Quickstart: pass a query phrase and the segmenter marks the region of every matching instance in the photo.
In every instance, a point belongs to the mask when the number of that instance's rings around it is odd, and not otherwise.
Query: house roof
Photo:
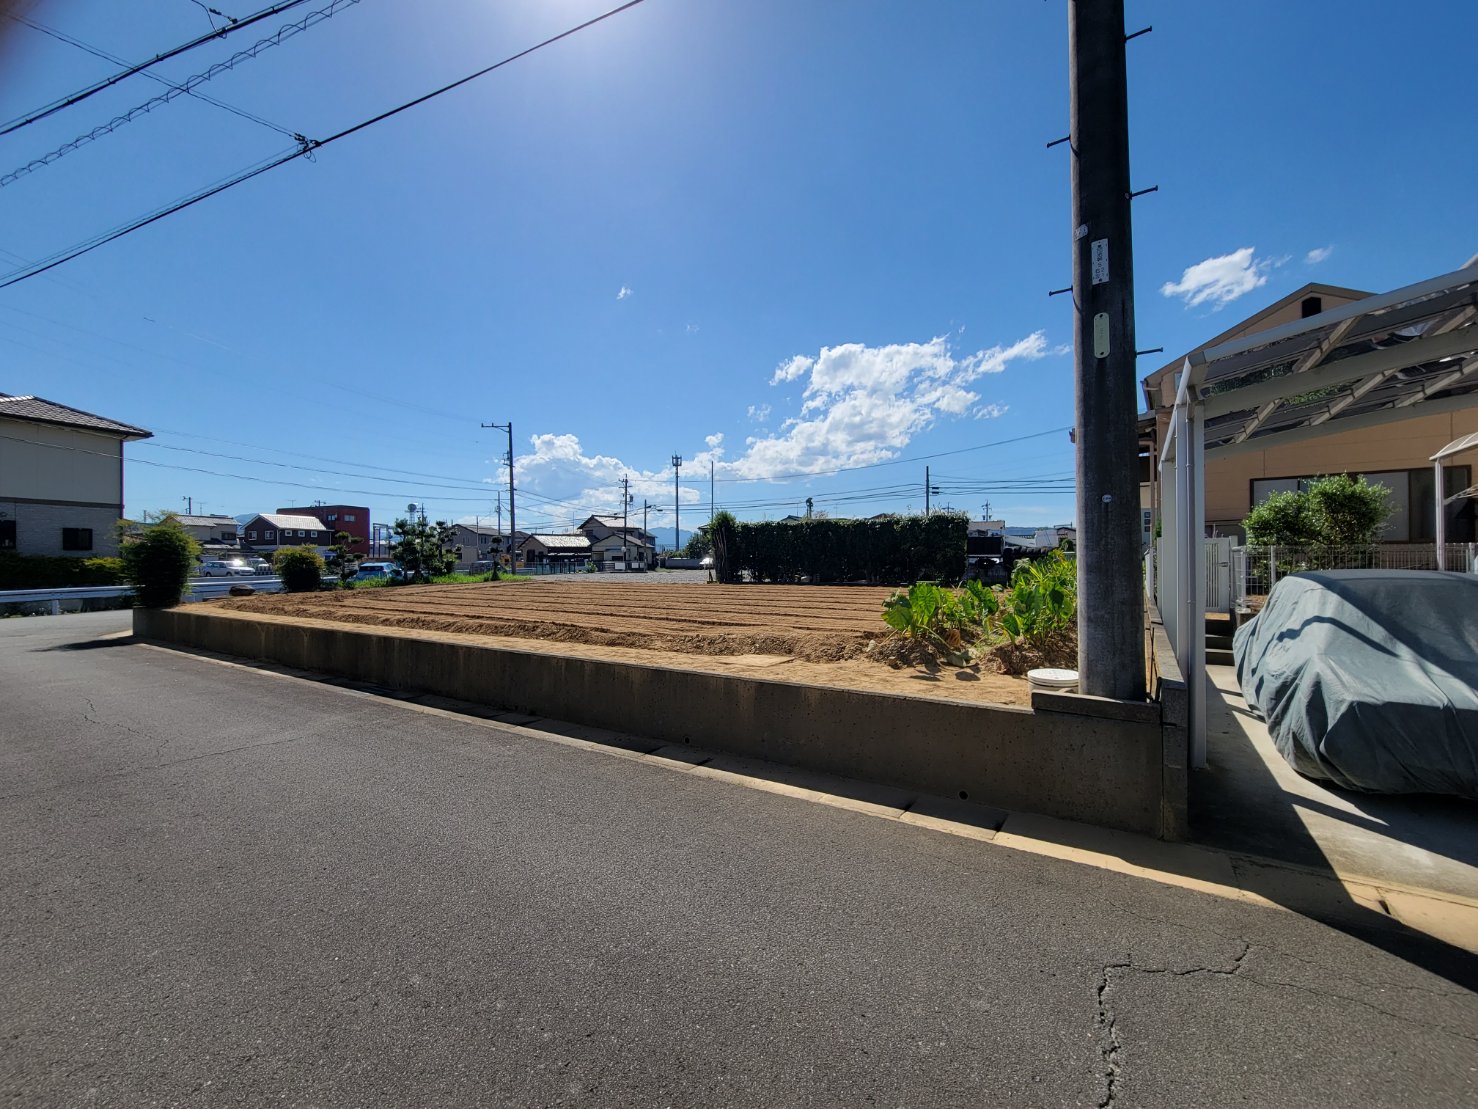
[[[328,531],[328,527],[315,517],[302,515],[266,514],[260,514],[254,519],[260,519],[279,529],[292,529]]]
[[[1179,372],[1188,354],[1207,349],[1263,330],[1271,319],[1283,311],[1301,303],[1310,296],[1331,297],[1346,301],[1362,300],[1375,294],[1367,291],[1319,283],[1309,283],[1275,301],[1256,313],[1235,324],[1201,344],[1192,351],[1173,360],[1144,378],[1143,385],[1151,388],[1169,373]]]
[[[1478,263],[1463,269],[1194,352],[1186,360],[1180,391],[1199,411],[1202,423],[1194,449],[1214,458],[1298,441],[1335,431],[1374,426],[1415,415],[1469,409],[1478,404]],[[1177,454],[1178,429],[1162,448],[1162,463]]]
[[[31,395],[18,396],[0,393],[0,417],[83,429],[113,434],[124,440],[133,440],[153,437],[149,431]]]
[[[552,550],[581,550],[588,549],[591,545],[589,537],[579,534],[567,534],[533,533],[527,537],[526,542],[530,540],[538,541],[546,547]]]
[[[234,529],[238,526],[234,517],[222,515],[187,515],[181,514],[176,517],[181,524],[187,526],[223,527],[228,525]]]
[[[468,525],[460,523],[456,525],[459,529],[471,532],[480,535],[496,536],[500,537],[504,534],[498,528],[493,525]]]

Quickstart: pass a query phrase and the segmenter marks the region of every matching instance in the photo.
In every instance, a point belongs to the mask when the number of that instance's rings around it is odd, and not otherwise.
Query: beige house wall
[[[1206,517],[1208,524],[1238,524],[1251,508],[1251,481],[1262,478],[1282,478],[1426,468],[1432,455],[1459,436],[1478,431],[1478,402],[1471,408],[1451,413],[1416,417],[1371,428],[1335,433],[1298,443],[1207,460],[1205,475]],[[1471,457],[1453,458],[1454,464],[1478,465],[1478,451]]]
[[[69,428],[17,420],[0,420],[0,498],[19,498],[48,502],[70,502],[112,506],[121,511],[122,497],[122,441],[116,437]]]

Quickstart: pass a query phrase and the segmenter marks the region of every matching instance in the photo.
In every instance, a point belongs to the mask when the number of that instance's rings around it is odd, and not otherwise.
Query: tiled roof
[[[139,439],[152,437],[152,432],[33,396],[16,396],[0,393],[0,417],[114,433],[125,439]]]
[[[299,515],[267,514],[259,514],[259,518],[278,529],[291,529],[329,531],[326,525],[314,517]]]
[[[222,515],[189,515],[181,514],[176,517],[183,526],[223,527],[228,526],[234,528],[238,525],[234,517]]]
[[[537,541],[550,549],[586,549],[590,547],[590,540],[586,536],[579,534],[555,534],[536,533],[529,535],[528,539]]]

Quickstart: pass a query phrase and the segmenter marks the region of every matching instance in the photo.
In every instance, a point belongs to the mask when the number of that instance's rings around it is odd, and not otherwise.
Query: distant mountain
[[[648,529],[654,535],[659,552],[683,547],[696,532],[686,528],[681,529],[678,538],[678,542],[674,546],[674,528],[653,526]]]

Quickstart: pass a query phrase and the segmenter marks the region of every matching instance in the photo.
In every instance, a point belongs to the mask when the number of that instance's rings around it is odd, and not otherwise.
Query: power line
[[[147,114],[219,75],[232,70],[241,62],[255,58],[262,52],[332,17],[345,7],[358,4],[361,0],[334,0],[326,7],[313,12],[299,20],[284,25],[273,34],[176,85],[165,80],[170,90],[156,96],[46,154],[0,177],[0,187],[10,184],[19,178],[55,162],[69,153],[114,131],[141,115]],[[303,135],[256,120],[299,142],[306,141]]]
[[[56,29],[24,16],[11,13],[5,13],[13,20],[101,59],[125,66],[130,64],[124,59]],[[278,132],[286,137],[292,138],[296,133],[248,111],[193,89],[183,89],[186,93],[196,99]],[[176,88],[180,87],[168,79],[152,72],[143,72],[143,76],[167,87]]]
[[[157,64],[300,5],[307,0],[285,0],[283,2],[244,18],[223,29],[214,29],[209,33],[157,55],[151,60],[126,67],[119,72],[94,84],[33,111],[0,127],[0,135],[7,134],[64,110],[129,77],[142,72]]]
[[[19,271],[13,271],[0,285],[0,290],[38,275],[253,178],[303,156],[309,156],[324,147],[435,98],[638,5],[645,0],[628,0],[621,5],[460,79],[338,132],[322,140],[303,140],[298,149],[274,156],[217,184],[113,230],[64,250],[40,263]],[[279,9],[289,7],[305,0],[293,0]],[[0,130],[0,136],[14,129]]]

